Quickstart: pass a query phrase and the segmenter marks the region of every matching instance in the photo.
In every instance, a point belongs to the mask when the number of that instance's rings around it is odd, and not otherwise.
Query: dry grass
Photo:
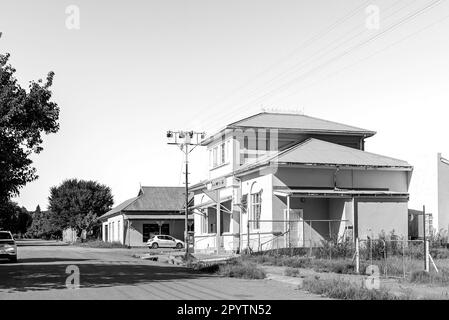
[[[247,261],[235,260],[233,262],[219,266],[217,273],[223,276],[239,278],[250,279],[265,279],[266,275],[265,271],[258,267],[257,264]]]
[[[284,270],[284,274],[285,276],[296,277],[300,277],[300,270],[296,268],[293,268],[289,267]]]
[[[409,296],[398,296],[391,293],[386,289],[382,288],[378,290],[365,288],[358,284],[342,279],[327,279],[323,280],[314,278],[304,280],[303,288],[309,292],[326,296],[330,298],[348,300],[390,300],[409,299]]]
[[[447,269],[443,269],[438,272],[439,273],[434,272],[416,271],[411,273],[410,280],[410,282],[414,283],[427,284],[437,285],[441,285],[445,286],[449,284],[449,272]]]
[[[128,248],[128,246],[124,245],[119,242],[106,242],[99,240],[91,240],[93,241],[82,242],[78,242],[71,244],[75,246],[76,246],[92,248]]]

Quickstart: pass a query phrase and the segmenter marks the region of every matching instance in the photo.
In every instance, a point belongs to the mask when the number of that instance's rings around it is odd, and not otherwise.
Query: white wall
[[[105,236],[105,234],[104,229],[106,225],[108,229],[108,242],[119,242],[123,244],[124,242],[124,220],[122,215],[118,215],[107,219],[109,220],[105,221],[107,222],[103,222],[102,227],[103,228],[102,233],[102,237],[103,241],[106,241]]]

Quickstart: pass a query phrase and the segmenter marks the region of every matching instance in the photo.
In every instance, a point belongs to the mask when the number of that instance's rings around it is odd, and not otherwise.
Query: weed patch
[[[397,300],[402,298],[392,294],[387,290],[382,288],[378,290],[372,289],[372,290],[365,288],[358,284],[342,279],[328,279],[324,280],[313,278],[315,279],[305,279],[303,288],[312,293],[323,295],[331,298],[347,300]]]

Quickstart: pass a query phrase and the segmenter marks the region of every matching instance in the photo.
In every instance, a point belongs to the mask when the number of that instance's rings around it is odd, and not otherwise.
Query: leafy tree
[[[57,229],[62,230],[69,227],[76,229],[78,234],[83,230],[95,232],[98,232],[99,224],[98,217],[110,210],[113,204],[113,199],[110,188],[95,181],[89,181],[73,179],[62,181],[61,185],[52,187],[50,191],[49,204],[49,210],[51,214],[52,223]]]
[[[58,120],[59,116],[59,109],[56,103],[51,101],[52,94],[50,90],[54,76],[53,72],[48,73],[46,80],[30,81],[28,91],[21,87],[14,75],[16,71],[8,62],[10,54],[0,55],[0,203],[6,204],[9,198],[18,194],[21,187],[38,178],[36,170],[32,165],[31,154],[42,152],[42,134],[56,133],[59,128]]]
[[[51,239],[52,238],[61,238],[63,232],[57,228],[53,224],[52,214],[48,211],[41,211],[39,204],[33,214],[33,218],[32,223],[27,232],[27,237]]]
[[[6,202],[0,203],[0,227],[3,229],[8,230],[15,234],[25,234],[30,226],[32,219],[31,214],[23,207],[19,207],[16,202],[8,201]]]

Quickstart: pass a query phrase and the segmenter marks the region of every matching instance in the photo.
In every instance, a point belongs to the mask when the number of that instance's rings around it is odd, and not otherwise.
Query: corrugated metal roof
[[[316,132],[331,132],[354,133],[362,133],[368,136],[375,135],[374,131],[364,129],[335,122],[299,114],[274,113],[263,112],[238,121],[227,126],[230,127],[249,127],[293,129],[298,130]]]
[[[264,157],[257,161],[244,166],[237,171],[242,172],[258,166],[270,163],[313,164],[322,165],[336,165],[386,167],[400,167],[413,168],[408,162],[401,160],[372,153],[312,138],[311,138],[290,148],[285,150],[274,156]]]
[[[138,211],[145,212],[150,211],[155,213],[165,211],[178,212],[184,210],[185,204],[185,187],[141,187],[140,191],[138,196],[127,200],[114,208],[99,218],[102,220],[121,212]],[[192,194],[189,197],[190,200],[193,196]]]
[[[123,202],[109,211],[105,213],[105,214],[101,216],[101,219],[106,218],[108,217],[116,214],[123,210],[123,209],[137,199],[139,197],[134,197]]]
[[[179,211],[183,210],[185,203],[185,187],[142,187],[141,190],[142,190],[137,200],[135,201],[126,208],[126,211]]]
[[[365,166],[380,166],[403,167],[410,167],[409,163],[405,161],[368,152],[316,139],[312,138],[280,154],[275,160],[276,162],[283,163],[295,163],[328,164],[344,165]]]

